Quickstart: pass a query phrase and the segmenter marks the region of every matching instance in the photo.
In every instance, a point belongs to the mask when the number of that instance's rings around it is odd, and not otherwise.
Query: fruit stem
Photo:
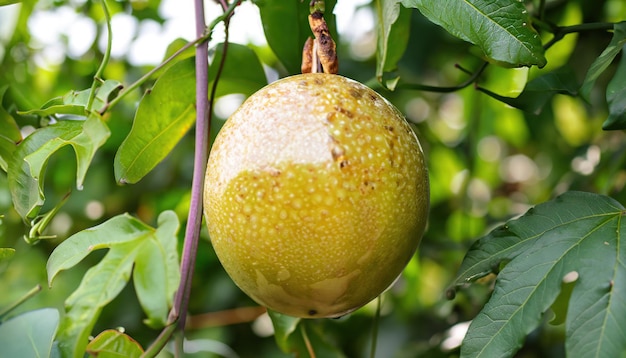
[[[323,14],[325,11],[325,1],[323,0],[311,0],[311,1],[309,4],[310,10],[310,14],[312,14],[315,12],[319,12]]]
[[[324,1],[317,2],[313,0],[310,4],[311,8],[311,13],[308,17],[309,25],[311,30],[314,35],[314,39],[309,38],[304,45],[302,58],[301,73],[325,73],[336,74],[338,71],[338,61],[336,51],[336,45],[331,36],[327,25],[323,16],[323,10],[318,9],[324,7]]]

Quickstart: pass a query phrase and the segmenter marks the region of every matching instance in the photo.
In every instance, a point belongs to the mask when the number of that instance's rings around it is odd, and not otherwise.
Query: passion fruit
[[[379,295],[394,282],[415,252],[425,229],[429,205],[429,184],[424,155],[415,133],[398,110],[380,95],[362,84],[338,75],[312,73],[288,77],[270,84],[249,97],[227,121],[216,138],[209,157],[204,193],[204,210],[212,244],[225,270],[239,287],[259,304],[287,315],[310,318],[342,316],[364,305]]]

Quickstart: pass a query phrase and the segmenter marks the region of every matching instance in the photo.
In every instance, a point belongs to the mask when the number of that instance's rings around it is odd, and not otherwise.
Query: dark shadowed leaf
[[[529,15],[523,3],[517,0],[499,0],[493,1],[479,0],[402,0],[403,6],[416,8],[432,22],[439,25],[453,35],[478,46],[482,51],[488,60],[514,67],[536,65],[542,68],[546,63],[540,38],[536,32],[530,25]]]
[[[44,308],[24,313],[0,324],[0,356],[5,357],[50,357],[53,341],[59,322],[59,313],[57,309],[51,308]]]
[[[97,335],[94,339],[90,341],[86,348],[87,353],[94,357],[103,358],[118,358],[127,357],[132,358],[141,356],[143,350],[140,344],[129,336],[122,332],[109,329],[111,330],[106,330]]]
[[[591,92],[595,83],[598,78],[609,66],[625,44],[626,44],[626,21],[615,24],[613,36],[609,44],[596,60],[591,65],[587,73],[580,90],[581,96],[589,102]]]
[[[116,180],[120,183],[136,183],[148,173],[169,154],[174,147],[192,126],[195,120],[195,62],[192,57],[178,62],[167,70],[156,82],[153,88],[146,93],[139,104],[130,133],[120,146],[115,156],[114,167]]]
[[[468,357],[512,356],[521,346],[525,337],[541,323],[543,315],[555,301],[566,278],[574,273],[578,278],[571,293],[566,321],[567,338],[566,347],[568,355],[580,357],[599,357],[620,356],[626,349],[626,323],[620,318],[626,316],[626,250],[621,242],[620,232],[626,228],[621,219],[625,209],[618,203],[605,196],[580,192],[569,192],[553,200],[537,206],[518,219],[510,221],[475,243],[465,257],[454,285],[460,286],[496,271],[502,263],[506,264],[498,274],[493,294],[483,309],[472,322],[462,345],[461,356]]]
[[[605,122],[603,123],[602,128],[606,130],[611,130],[626,129],[626,44],[622,51],[622,56],[617,70],[614,76],[609,83],[607,87],[607,91],[606,95],[609,109],[609,115]]]
[[[261,63],[256,54],[253,50],[246,46],[234,43],[229,43],[227,50],[227,59],[223,66],[222,72],[220,76],[216,91],[216,97],[233,93],[240,93],[249,96],[267,84],[267,80]],[[212,88],[214,79],[216,78],[222,57],[224,45],[220,43],[216,49],[213,59],[209,69],[209,95]]]
[[[377,58],[376,76],[380,82],[384,72],[392,71],[396,69],[397,63],[404,53],[409,39],[411,15],[409,9],[399,5],[401,0],[376,0],[376,8],[378,20],[377,27],[377,48],[376,52]]]
[[[8,169],[9,186],[15,208],[24,219],[31,219],[36,216],[44,202],[43,177],[49,157],[63,147],[69,145],[75,150],[77,162],[76,185],[78,189],[82,189],[83,182],[88,168],[97,150],[111,134],[108,128],[99,116],[93,115],[84,121],[61,121],[52,125],[38,129],[22,141],[14,152]]]

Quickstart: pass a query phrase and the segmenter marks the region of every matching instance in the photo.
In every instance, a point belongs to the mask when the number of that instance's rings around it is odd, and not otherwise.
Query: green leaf
[[[268,309],[268,314],[271,318],[274,329],[274,334],[277,345],[286,353],[291,352],[290,337],[296,330],[301,319],[296,317],[289,316],[272,310]]]
[[[18,111],[17,113],[21,115],[32,115],[44,117],[56,115],[60,115],[85,116],[85,107],[81,105],[67,104],[63,104],[63,100],[62,96],[52,100],[43,105],[41,109],[35,109],[24,111]]]
[[[403,6],[416,8],[432,22],[442,27],[451,34],[461,39],[472,43],[478,46],[490,61],[515,67],[536,65],[542,68],[546,63],[540,38],[534,29],[530,26],[531,20],[523,3],[517,0],[406,0],[402,0]]]
[[[309,7],[309,1],[286,1],[264,0],[255,0],[254,3],[259,7],[265,35],[270,47],[287,70],[288,74],[295,74],[301,72],[302,50],[306,39],[313,36],[308,23]],[[325,12],[324,17],[327,23],[333,39],[337,42],[337,33],[335,29],[335,22],[333,11],[336,0],[327,0],[325,3]]]
[[[382,81],[383,73],[395,70],[398,62],[404,53],[408,44],[410,29],[411,12],[400,5],[401,0],[376,0],[376,10],[378,19],[377,30],[377,49],[376,53],[377,57],[376,75],[379,81]]]
[[[144,352],[140,344],[129,336],[124,333],[117,330],[108,329],[102,332],[92,340],[89,343],[86,348],[87,353],[98,358],[115,358],[130,357],[128,358],[139,357]]]
[[[0,248],[0,260],[3,260],[8,259],[14,256],[15,253],[15,249],[11,248]]]
[[[9,86],[4,86],[0,86],[0,166],[4,171],[8,171],[8,161],[17,145],[22,139],[22,137],[19,128],[16,123],[14,118],[2,106],[2,102],[5,94]]]
[[[56,97],[47,102],[39,109],[34,109],[26,111],[19,111],[18,113],[24,115],[35,115],[45,117],[55,115],[65,115],[84,116],[88,114],[86,110],[89,100],[91,89],[87,89],[79,91],[70,91],[62,97]],[[96,89],[96,93],[91,109],[95,111],[100,111],[105,108],[108,103],[118,94],[122,87],[118,81],[112,80],[106,80]]]
[[[276,343],[283,352],[288,353],[294,353],[299,357],[310,357],[309,349],[313,349],[314,356],[333,358],[343,358],[346,356],[336,347],[327,341],[321,325],[323,321],[304,320],[299,318],[289,316],[267,309],[268,313],[272,321]]]
[[[59,272],[70,268],[77,264],[93,251],[136,240],[153,231],[153,229],[139,220],[127,214],[121,214],[110,219],[99,225],[77,233],[67,239],[57,246],[50,256],[47,263],[48,283],[50,286],[54,279]]]
[[[216,92],[216,97],[234,93],[241,93],[247,96],[251,95],[268,83],[263,68],[259,59],[254,51],[246,46],[234,43],[228,43],[227,55],[217,87]],[[209,69],[209,91],[212,91],[213,82],[217,75],[223,52],[223,44],[219,44],[216,49],[214,57]]]
[[[626,129],[626,45],[623,46],[622,55],[619,65],[615,74],[607,86],[606,94],[609,110],[609,115],[601,127],[606,130],[613,130]]]
[[[97,226],[75,234],[57,246],[50,256],[47,266],[49,284],[58,273],[75,265],[96,249],[109,248],[108,252],[101,261],[86,272],[79,286],[66,301],[66,314],[63,318],[58,337],[60,350],[66,355],[81,357],[87,343],[87,339],[103,307],[119,294],[130,278],[134,265],[136,265],[135,272],[154,268],[160,266],[165,268],[158,272],[160,276],[152,276],[152,282],[162,289],[146,291],[154,296],[149,298],[152,306],[157,307],[156,311],[151,310],[146,312],[150,320],[158,322],[164,321],[162,307],[171,307],[172,295],[175,290],[172,286],[180,280],[178,269],[178,257],[176,251],[176,233],[179,227],[178,219],[173,212],[167,211],[161,214],[158,220],[159,226],[156,230],[144,224],[140,221],[126,214],[117,216]],[[135,264],[146,249],[155,244],[167,252],[159,256],[151,256],[152,263],[148,266]],[[149,273],[141,272],[138,277],[150,277]],[[145,295],[145,290],[138,294]]]
[[[589,101],[590,99],[591,92],[595,83],[598,78],[609,66],[613,60],[621,50],[624,45],[626,45],[626,21],[614,24],[614,32],[611,40],[605,49],[595,61],[591,65],[587,73],[580,90],[580,94],[585,100]]]
[[[57,150],[67,145],[72,146],[76,154],[77,163],[76,184],[78,190],[82,189],[83,182],[88,168],[97,150],[106,140],[111,133],[101,118],[94,115],[83,121],[61,121],[52,125],[38,129],[22,141],[17,147],[9,164],[8,173],[9,185],[15,209],[25,219],[32,219],[37,215],[45,200],[43,187],[44,181],[44,175],[48,160]]]
[[[49,357],[52,349],[53,341],[59,322],[59,313],[57,309],[51,308],[44,308],[24,313],[0,324],[0,355],[3,357]]]
[[[65,137],[58,137],[44,143],[42,147],[32,153],[28,154],[24,159],[30,165],[30,174],[36,179],[40,179],[50,155],[66,145],[71,145],[76,153],[77,165],[76,182],[76,186],[80,191],[82,189],[85,176],[91,162],[98,148],[105,143],[110,134],[109,130],[105,123],[97,115],[92,115],[83,122],[78,132],[72,135]]]
[[[0,0],[0,6],[10,5],[11,4],[19,3],[23,0]]]
[[[461,357],[512,356],[521,346],[525,337],[541,323],[543,315],[557,299],[565,277],[575,271],[579,277],[571,294],[566,321],[566,351],[568,356],[587,357],[619,357],[626,349],[626,324],[621,317],[626,317],[626,249],[621,245],[620,234],[626,227],[622,220],[624,207],[609,197],[584,192],[568,192],[553,200],[537,206],[517,220],[511,220],[474,244],[463,261],[455,285],[460,286],[497,271],[501,265],[506,264],[498,275],[492,296],[470,326],[461,349]]]
[[[148,173],[169,154],[174,147],[193,125],[195,118],[195,60],[190,58],[178,62],[169,68],[156,82],[153,88],[146,93],[139,104],[130,133],[120,146],[115,156],[114,167],[116,180],[121,183],[136,183]]]
[[[173,297],[179,285],[180,277],[176,234],[179,228],[179,224],[175,213],[171,211],[166,211],[159,216],[158,228],[154,236],[145,242],[136,258],[133,274],[133,280],[139,301],[148,318],[145,323],[152,328],[161,328],[166,324],[169,310],[173,303]]]
[[[59,342],[59,346],[64,356],[83,357],[83,353],[88,342],[88,338],[103,307],[115,298],[124,287],[130,278],[133,265],[136,256],[142,247],[140,240],[136,240],[112,246],[101,261],[86,272],[79,286],[67,299],[65,303],[66,313],[63,317],[57,338]]]

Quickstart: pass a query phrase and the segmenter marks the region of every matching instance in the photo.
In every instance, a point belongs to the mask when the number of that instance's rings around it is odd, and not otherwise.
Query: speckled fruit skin
[[[286,78],[270,84],[253,95],[229,118],[215,140],[208,164],[204,194],[205,213],[212,244],[224,268],[238,286],[258,303],[287,315],[310,318],[342,316],[368,303],[393,283],[413,255],[424,232],[429,206],[429,188],[427,170],[422,150],[416,136],[400,112],[382,97],[362,84],[338,75],[322,74],[304,74]]]

